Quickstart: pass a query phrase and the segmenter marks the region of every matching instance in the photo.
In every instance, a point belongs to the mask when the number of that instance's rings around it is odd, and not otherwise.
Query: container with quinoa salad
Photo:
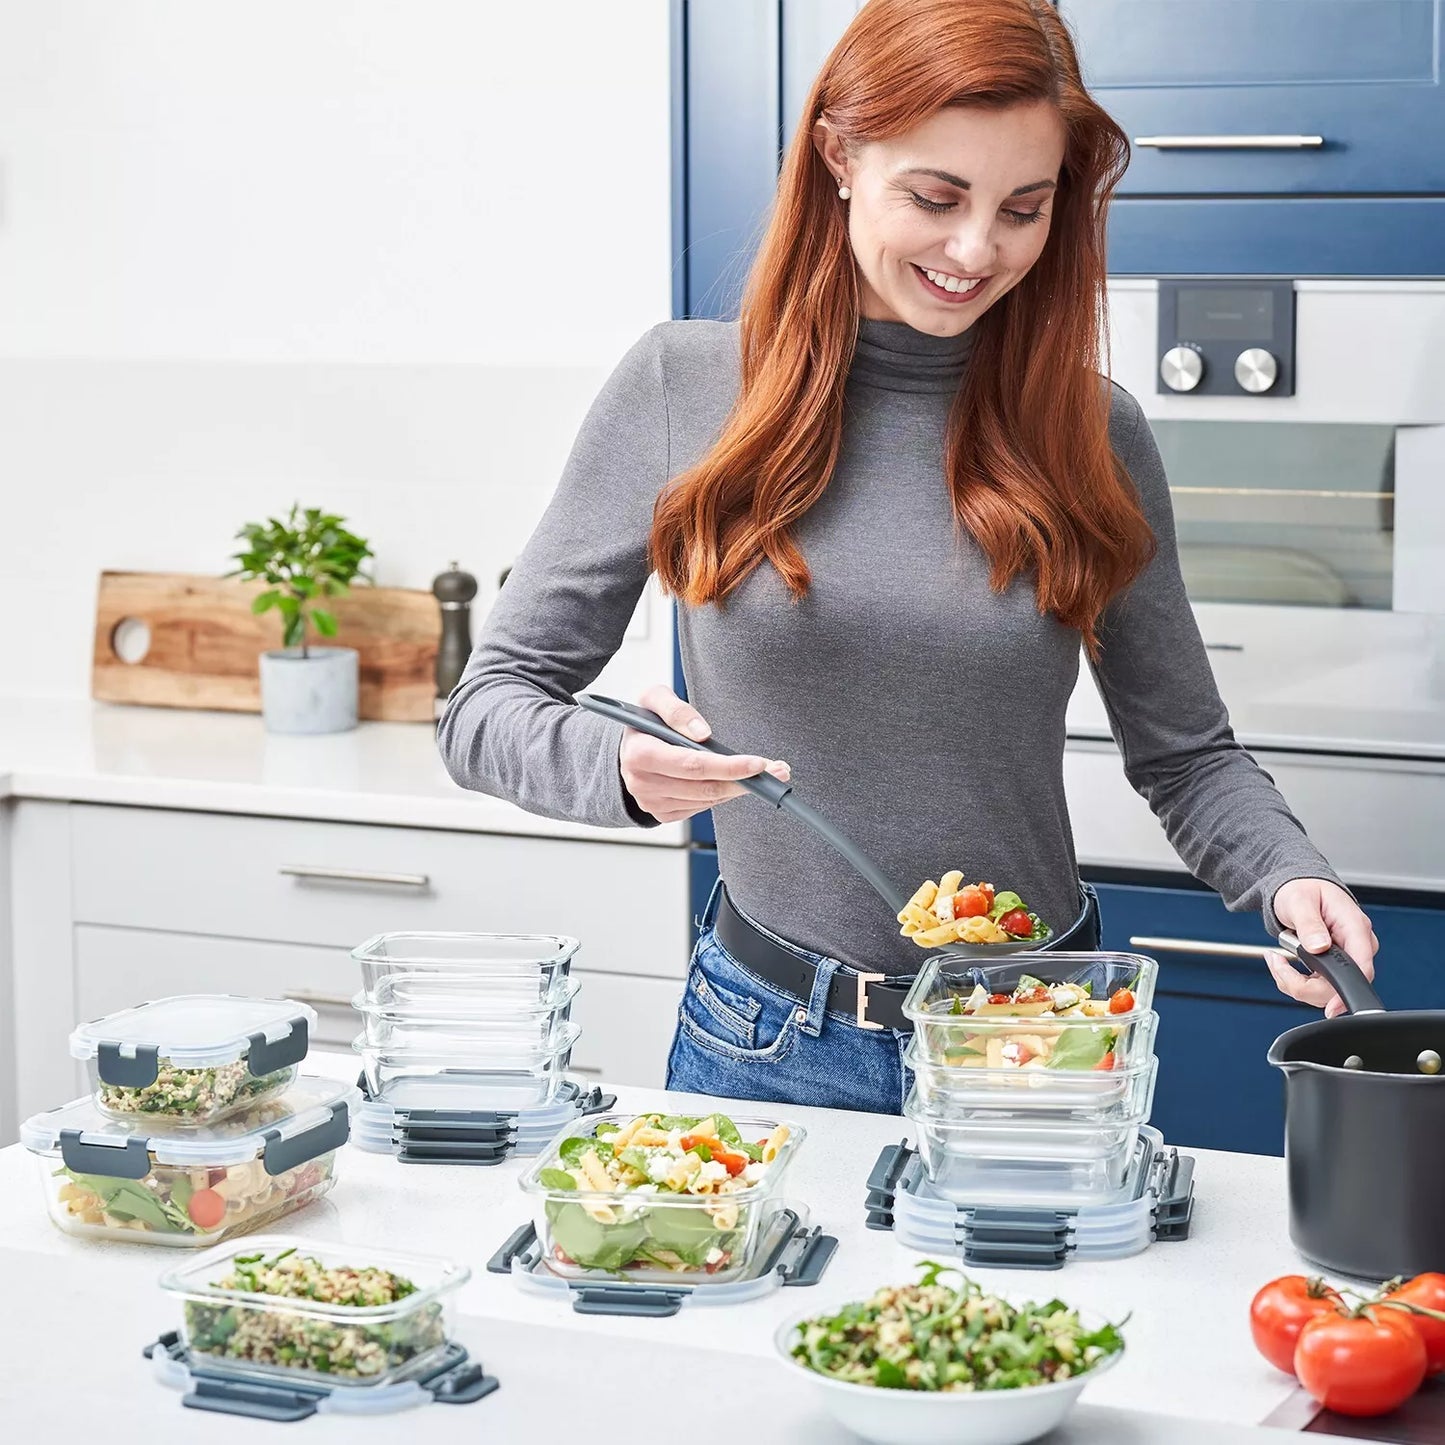
[[[208,1247],[239,1233],[263,1227],[326,1194],[333,1185],[337,1149],[348,1139],[350,1115],[361,1102],[356,1087],[322,1078],[301,1077],[283,1097],[254,1104],[248,1111],[201,1129],[152,1124],[139,1117],[122,1122],[101,1114],[90,1096],[26,1120],[19,1138],[37,1159],[47,1210],[56,1227],[73,1236],[192,1248]]]
[[[307,1053],[310,1031],[318,1019],[314,1009],[291,1000],[248,998],[230,995],[181,995],[149,1002],[78,1026],[69,1037],[71,1055],[86,1062],[97,1108],[115,1119],[135,1118],[193,1126],[208,1125],[282,1092],[296,1077],[296,1067]]]
[[[266,1235],[243,1246],[214,1251],[164,1275],[160,1285],[182,1301],[181,1336],[194,1362],[230,1373],[268,1378],[324,1377],[329,1384],[360,1386],[388,1384],[422,1372],[442,1353],[451,1333],[454,1293],[471,1274],[468,1268],[448,1261],[349,1244],[327,1244]]]

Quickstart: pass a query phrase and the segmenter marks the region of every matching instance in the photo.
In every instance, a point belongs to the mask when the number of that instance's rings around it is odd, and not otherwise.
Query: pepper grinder
[[[435,677],[438,700],[447,698],[460,680],[471,653],[470,604],[478,593],[478,584],[474,576],[459,569],[459,564],[453,560],[448,569],[433,580],[432,590],[438,601],[441,614],[441,635],[435,665]]]

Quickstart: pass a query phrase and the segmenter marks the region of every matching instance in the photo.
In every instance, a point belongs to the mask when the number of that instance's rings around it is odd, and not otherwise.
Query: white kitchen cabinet
[[[580,1079],[655,1087],[664,1086],[667,1058],[676,1024],[683,983],[680,979],[583,972],[578,973],[583,985],[573,1006],[572,1019],[581,1025],[581,1035],[573,1052],[573,1074]]]
[[[359,984],[358,972],[346,949],[274,943],[83,924],[74,929],[77,1018],[94,1018],[149,998],[188,992],[227,992],[289,997],[309,1004],[319,1013],[311,1047],[349,1055],[361,1021],[349,1003]],[[568,1073],[584,1082],[662,1086],[682,986],[679,980],[573,969],[581,984],[571,1016],[582,1029]],[[26,1087],[53,1099],[84,1088],[83,1068],[58,1054],[51,1078],[28,1080]]]
[[[348,950],[375,932],[410,930],[564,933],[582,941],[574,967],[584,984],[573,1013],[583,1029],[571,1070],[580,1080],[661,1085],[689,951],[686,850],[679,848],[111,805],[23,801],[11,812],[15,1047],[9,1122],[74,1097],[84,1081],[65,1043],[73,1024],[146,999],[179,992],[219,991],[294,996],[318,1009],[316,1047],[347,1050],[360,1025],[348,1004],[360,981]]]
[[[167,810],[75,805],[70,808],[74,918],[79,922],[349,949],[376,932],[410,930],[564,933],[582,940],[586,969],[683,978],[689,949],[686,912],[687,862],[685,850],[608,843]]]

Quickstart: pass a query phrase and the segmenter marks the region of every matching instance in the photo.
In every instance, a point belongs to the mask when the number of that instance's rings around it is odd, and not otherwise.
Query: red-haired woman
[[[1235,909],[1256,909],[1318,950],[1333,937],[1370,972],[1376,946],[1370,925],[1254,760],[1234,741],[1180,577],[1165,474],[1138,403],[1099,375],[1106,204],[1127,159],[1127,138],[1084,90],[1069,35],[1048,0],[870,0],[823,65],[783,168],[776,204],[736,325],[701,321],[658,325],[629,352],[592,407],[551,505],[499,597],[441,726],[441,746],[454,779],[545,814],[617,827],[683,819],[737,797],[739,776],[794,771],[809,800],[904,885],[956,864],[1020,893],[1054,929],[1054,946],[1097,947],[1097,908],[1078,875],[1063,787],[1064,718],[1083,646],[1108,706],[1129,779],[1155,810],[1180,858]],[[688,978],[667,1073],[671,1087],[720,1095],[898,1112],[908,1087],[900,996],[921,955],[888,911],[820,841],[785,815],[753,803],[717,812],[721,877]],[[726,758],[669,746],[580,710],[572,701],[616,651],[650,572],[675,596],[689,706],[659,684],[641,700],[693,736],[757,741],[769,755]],[[1270,965],[1283,992],[1337,1010],[1331,990],[1278,959]]]

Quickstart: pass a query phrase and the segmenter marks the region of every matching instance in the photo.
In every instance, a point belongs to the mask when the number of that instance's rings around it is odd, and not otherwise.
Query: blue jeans
[[[715,887],[701,921],[702,932],[693,954],[668,1061],[667,1087],[673,1090],[742,1099],[899,1114],[913,1080],[902,1059],[911,1034],[893,1030],[860,1029],[854,1015],[826,1008],[831,979],[842,966],[837,960],[805,950],[756,925],[763,934],[816,967],[811,997],[803,1002],[784,994],[736,961],[717,941],[713,925],[722,884]],[[1081,912],[1075,923],[1046,946],[1091,952],[1099,947],[1099,908],[1093,890],[1084,884]]]

